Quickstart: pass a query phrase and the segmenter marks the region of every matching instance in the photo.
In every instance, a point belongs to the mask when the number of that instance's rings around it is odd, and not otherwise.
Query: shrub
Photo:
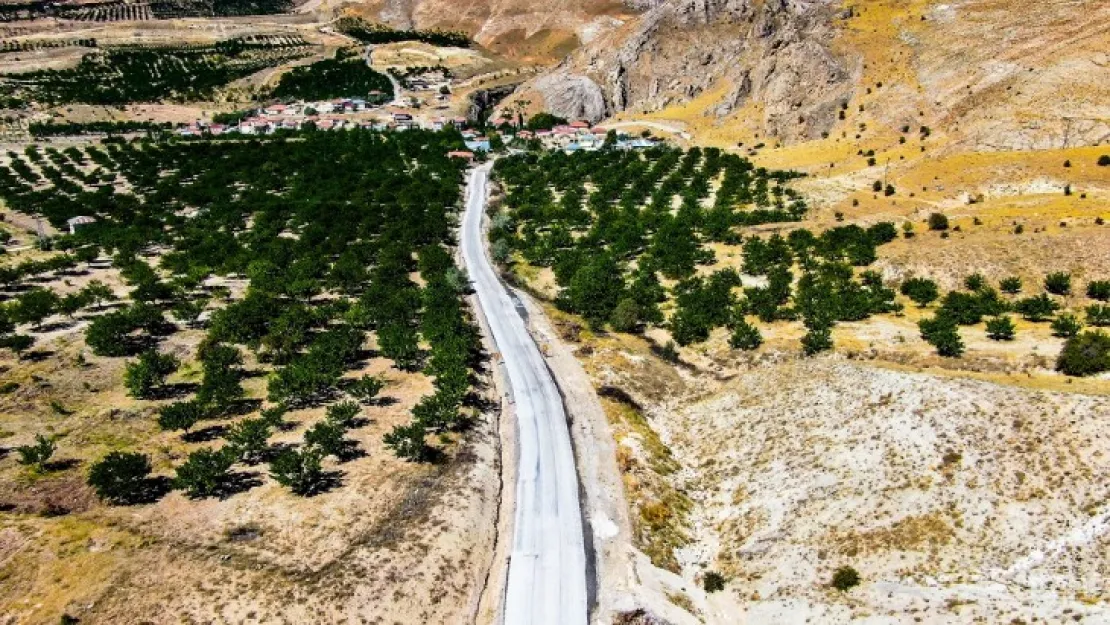
[[[36,435],[34,444],[18,446],[16,450],[19,455],[18,462],[23,465],[32,467],[38,471],[44,470],[48,462],[54,453],[56,446],[53,440],[42,435]]]
[[[801,341],[804,353],[810,356],[833,348],[833,342],[831,336],[831,329],[828,327],[816,327],[811,329],[803,337]]]
[[[1037,322],[1044,321],[1053,315],[1061,307],[1047,295],[1042,293],[1040,295],[1023,299],[1017,302],[1014,309],[1021,314],[1027,320]]]
[[[1015,333],[1015,327],[1012,320],[1007,316],[1000,316],[986,321],[986,329],[987,335],[990,339],[998,341],[1006,341],[1013,340]]]
[[[366,403],[373,401],[384,387],[384,382],[379,378],[373,376],[365,375],[352,383],[348,389],[348,393],[360,401]]]
[[[190,454],[185,463],[178,467],[174,482],[174,486],[185,491],[190,497],[197,498],[216,496],[220,493],[227,481],[229,470],[233,462],[233,456],[223,450],[201,449]]]
[[[937,231],[943,231],[948,230],[949,226],[948,218],[943,213],[934,212],[928,216],[928,226],[930,230]]]
[[[344,429],[351,427],[351,426],[360,412],[360,408],[357,403],[350,401],[346,401],[329,406],[326,410],[326,418],[328,422]]]
[[[1110,155],[1100,155],[1097,161],[1097,165],[1105,167],[1106,166],[1110,166]]]
[[[1087,297],[1102,301],[1110,301],[1110,280],[1103,280],[1099,281],[1092,281],[1088,283],[1086,291]]]
[[[984,288],[987,284],[985,278],[982,274],[977,273],[967,276],[964,280],[964,284],[965,288],[971,291],[978,291]]]
[[[1018,294],[1022,289],[1022,280],[1017,277],[1008,277],[1000,280],[1000,288],[1003,293],[1010,294]]]
[[[1110,305],[1091,305],[1086,308],[1087,324],[1100,327],[1110,326]]]
[[[320,450],[323,455],[341,456],[347,447],[344,438],[344,429],[336,424],[326,421],[316,423],[312,428],[305,432],[304,438],[306,445]]]
[[[124,381],[130,396],[142,399],[151,399],[159,387],[163,386],[167,377],[178,369],[180,363],[174,356],[149,350],[140,355],[137,361],[131,362],[126,365]]]
[[[707,571],[703,578],[703,587],[706,592],[711,594],[712,593],[721,591],[725,589],[726,580],[723,575],[715,571]]]
[[[91,467],[87,483],[95,489],[99,497],[117,503],[132,503],[141,499],[147,487],[147,478],[152,468],[148,457],[139,453],[115,451],[110,453]]]
[[[1081,322],[1075,315],[1069,314],[1062,314],[1052,321],[1051,326],[1054,336],[1063,338],[1074,337],[1083,327]]]
[[[748,350],[753,350],[757,348],[762,344],[763,340],[762,336],[759,330],[744,319],[740,318],[734,323],[729,341],[730,346],[735,349]]]
[[[392,450],[397,457],[412,462],[421,462],[429,459],[431,451],[425,441],[426,431],[425,426],[416,420],[407,425],[397,425],[388,433],[383,436],[383,443]]]
[[[225,438],[229,444],[228,451],[243,462],[255,462],[260,459],[267,449],[272,426],[263,418],[254,418],[243,420],[231,426]]]
[[[625,297],[619,301],[610,318],[610,324],[613,330],[617,332],[630,333],[635,331],[640,327],[639,306],[634,299]]]
[[[309,446],[299,451],[290,449],[284,451],[276,457],[270,465],[270,474],[278,483],[291,489],[294,493],[304,496],[313,494],[321,490],[326,481],[321,462],[323,455],[319,449]]]
[[[844,566],[839,568],[834,573],[830,585],[834,588],[842,592],[846,592],[857,586],[862,582],[859,573],[852,566]]]
[[[1055,272],[1047,275],[1044,282],[1044,287],[1047,292],[1056,295],[1065,296],[1071,294],[1071,276],[1063,272]]]
[[[936,300],[939,296],[939,289],[935,281],[924,278],[910,278],[902,284],[900,290],[902,294],[908,297],[920,307],[924,307]]]
[[[1101,331],[1087,331],[1072,337],[1067,340],[1057,360],[1056,367],[1058,371],[1070,376],[1088,376],[1110,370],[1110,336]]]
[[[188,432],[204,415],[204,408],[199,402],[192,400],[165,405],[159,410],[158,423],[161,429],[169,431],[181,430]]]
[[[958,326],[954,320],[944,315],[938,315],[933,318],[919,321],[919,328],[922,338],[935,347],[939,355],[953,358],[961,356],[964,350],[964,346],[958,331]]]
[[[668,341],[661,349],[660,347],[659,355],[668,362],[673,363],[679,362],[680,356],[675,341]]]

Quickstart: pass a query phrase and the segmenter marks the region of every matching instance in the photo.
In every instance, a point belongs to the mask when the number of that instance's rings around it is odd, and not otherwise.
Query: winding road
[[[588,619],[585,548],[576,469],[562,397],[513,297],[497,277],[485,249],[482,223],[487,197],[489,164],[473,169],[468,182],[466,209],[462,226],[461,249],[479,304],[503,359],[515,407],[518,464],[512,541],[502,620],[507,625],[585,625]]]

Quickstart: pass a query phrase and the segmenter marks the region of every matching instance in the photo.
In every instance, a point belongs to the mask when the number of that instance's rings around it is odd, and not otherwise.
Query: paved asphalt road
[[[463,257],[481,307],[507,371],[517,420],[518,460],[513,539],[502,622],[508,625],[585,625],[587,617],[586,560],[575,463],[562,398],[538,348],[504,285],[499,281],[485,251],[481,224],[486,205],[489,164],[476,169],[470,174],[461,243]]]

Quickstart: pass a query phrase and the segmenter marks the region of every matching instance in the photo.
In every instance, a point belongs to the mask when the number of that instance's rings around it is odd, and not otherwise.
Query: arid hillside
[[[567,116],[651,115],[687,124],[692,131],[730,145],[742,140],[797,142],[845,132],[867,134],[893,132],[906,125],[943,127],[971,149],[1027,149],[1096,144],[1110,136],[1110,57],[1105,53],[1110,36],[1110,6],[1096,1],[1021,3],[1005,0],[962,0],[944,3],[922,0],[763,2],[751,0],[670,0],[645,13],[641,18],[580,48],[554,71],[525,87],[526,98]]]

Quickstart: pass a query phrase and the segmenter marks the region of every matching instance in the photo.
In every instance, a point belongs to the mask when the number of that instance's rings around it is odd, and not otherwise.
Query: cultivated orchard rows
[[[1013,312],[1031,322],[1051,324],[1053,335],[1068,338],[1056,367],[1069,375],[1087,375],[1110,369],[1110,337],[1100,331],[1083,331],[1083,326],[1110,326],[1110,282],[1096,279],[1082,287],[1089,301],[1082,311],[1064,312],[1062,299],[1078,289],[1067,274],[1047,275],[1043,285],[1024,285],[1015,277],[992,286],[979,274],[968,275],[964,289],[941,295],[934,281],[919,276],[891,286],[869,267],[877,260],[877,248],[899,237],[916,237],[910,224],[880,223],[866,229],[852,225],[833,228],[818,235],[800,227],[786,234],[759,235],[746,230],[749,225],[798,221],[807,213],[806,202],[785,184],[799,174],[757,168],[744,158],[710,149],[679,150],[661,147],[641,152],[607,150],[570,156],[560,152],[520,154],[499,160],[494,171],[505,190],[503,210],[494,216],[491,234],[495,259],[507,264],[518,258],[533,266],[551,267],[559,289],[557,304],[566,311],[582,315],[594,327],[635,333],[650,325],[665,327],[679,346],[705,342],[714,328],[729,327],[733,348],[756,349],[764,342],[758,324],[801,322],[806,330],[801,346],[808,355],[834,348],[831,328],[840,321],[859,321],[877,314],[898,314],[904,309],[895,289],[921,308],[939,301],[934,317],[919,322],[921,336],[943,356],[958,357],[965,351],[959,327],[985,324],[989,338],[1003,342],[1014,338]],[[765,285],[742,288],[741,273],[729,267],[698,276],[696,267],[715,265],[713,243],[742,246],[743,273],[764,278]],[[933,231],[947,228],[938,214],[929,221]],[[663,355],[677,359],[675,344],[662,347]]]
[[[44,323],[81,328],[84,348],[99,357],[126,360],[122,382],[131,396],[154,407],[160,428],[178,432],[192,451],[176,468],[172,484],[195,497],[220,496],[253,486],[234,467],[267,463],[269,476],[298,493],[309,494],[335,486],[340,474],[321,463],[328,457],[355,463],[364,452],[344,434],[367,423],[362,413],[390,391],[380,378],[357,374],[369,357],[384,356],[397,370],[430,376],[433,390],[412,409],[412,420],[384,436],[386,445],[408,461],[432,461],[450,450],[469,422],[473,369],[479,357],[477,336],[462,298],[469,284],[452,262],[450,250],[463,179],[463,162],[445,155],[463,144],[458,132],[385,134],[359,130],[247,141],[137,141],[38,154],[40,161],[79,167],[95,161],[102,172],[94,177],[63,173],[54,181],[31,177],[21,154],[0,171],[0,194],[10,208],[41,216],[59,227],[78,213],[97,218],[77,233],[39,242],[46,259],[4,265],[0,342],[23,357],[35,358]],[[140,444],[110,453],[89,466],[87,479],[105,499],[121,503],[151,500],[161,492],[151,475],[150,447]],[[172,377],[185,363],[160,346],[187,327],[206,334],[193,356],[201,381],[183,397]],[[269,440],[275,431],[300,427],[286,420],[287,411],[326,405],[323,418],[305,429],[299,446],[273,446]],[[95,278],[82,289],[63,294],[56,286],[67,276],[100,271],[108,260],[126,284],[126,295]],[[20,450],[22,461],[46,470],[54,441],[46,436]],[[213,421],[227,423],[222,445],[205,445],[193,434]],[[247,394],[241,380],[258,375],[267,377],[264,396]],[[235,294],[221,284],[245,276],[246,290]],[[122,296],[112,308],[104,303]]]

